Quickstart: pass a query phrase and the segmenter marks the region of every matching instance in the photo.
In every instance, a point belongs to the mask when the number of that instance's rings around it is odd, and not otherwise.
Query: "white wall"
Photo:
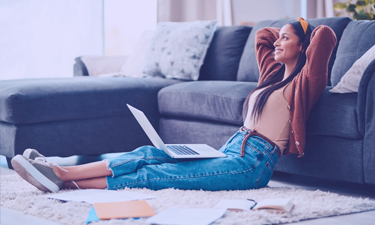
[[[153,30],[156,28],[157,20],[157,0],[105,0],[104,9],[105,43],[105,55],[111,56],[118,55],[129,55],[140,36],[144,30]]]
[[[101,55],[104,53],[103,28],[103,0],[0,0],[0,79],[44,78],[69,77],[73,77],[73,70],[74,58],[81,55],[94,54]]]

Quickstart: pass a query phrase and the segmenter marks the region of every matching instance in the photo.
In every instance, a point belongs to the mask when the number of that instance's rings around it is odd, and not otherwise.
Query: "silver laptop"
[[[211,158],[226,157],[226,155],[219,151],[205,144],[164,144],[160,137],[155,130],[143,112],[127,104],[128,107],[151,141],[155,147],[160,149],[173,158]]]

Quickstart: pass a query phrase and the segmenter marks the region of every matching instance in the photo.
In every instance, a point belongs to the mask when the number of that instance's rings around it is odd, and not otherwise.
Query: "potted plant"
[[[340,16],[344,9],[347,13],[348,12],[349,16],[355,20],[375,20],[375,0],[360,0],[354,1],[350,0],[346,2],[341,2],[334,4],[334,10],[339,13],[337,13],[336,16]]]

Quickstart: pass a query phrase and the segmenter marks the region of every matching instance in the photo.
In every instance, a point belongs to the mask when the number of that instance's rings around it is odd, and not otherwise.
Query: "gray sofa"
[[[144,111],[165,142],[170,143],[206,143],[216,148],[220,147],[242,124],[241,112],[243,103],[247,95],[257,84],[259,73],[255,57],[254,40],[256,31],[264,27],[281,27],[290,21],[285,19],[276,21],[261,21],[252,28],[244,26],[221,27],[216,31],[202,67],[198,81],[183,81],[159,78],[127,78],[123,77],[103,78],[89,77],[85,66],[78,56],[74,69],[76,77],[65,79],[16,80],[2,81],[0,85],[0,153],[9,159],[15,155],[22,153],[25,148],[35,148],[47,156],[96,155],[106,153],[131,151],[137,147],[151,143],[125,105],[130,104]],[[369,185],[375,185],[375,59],[367,68],[361,81],[358,93],[342,94],[334,94],[329,91],[357,59],[375,44],[375,21],[353,21],[349,18],[337,17],[307,20],[314,26],[322,24],[330,26],[336,33],[338,43],[333,52],[329,64],[329,80],[325,91],[312,110],[307,122],[307,132],[305,154],[302,158],[292,155],[282,156],[275,169],[276,171]]]

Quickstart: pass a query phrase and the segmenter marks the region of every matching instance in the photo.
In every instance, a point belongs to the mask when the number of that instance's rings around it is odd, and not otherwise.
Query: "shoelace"
[[[37,157],[34,159],[34,163],[35,162],[39,164],[51,167],[51,166],[55,166],[62,170],[66,172],[68,172],[68,171],[64,169],[56,163],[52,162],[50,162],[44,157]]]
[[[75,181],[70,181],[79,189],[81,189]]]

